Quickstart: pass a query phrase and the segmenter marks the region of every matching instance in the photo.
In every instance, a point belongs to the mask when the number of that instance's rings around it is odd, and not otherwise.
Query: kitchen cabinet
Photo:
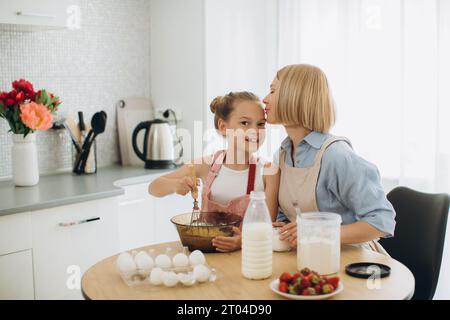
[[[166,242],[173,241],[178,241],[179,237],[175,227],[170,220],[173,216],[187,212],[191,212],[193,204],[193,200],[190,195],[182,196],[175,194],[162,198],[154,198],[155,204],[155,212],[156,216],[155,227],[155,239],[156,243]]]
[[[12,1],[8,0],[0,0],[0,24],[7,24],[27,26],[52,27],[57,27],[62,28],[66,27],[68,18],[71,11],[70,6],[77,3],[76,1],[62,0],[41,0],[37,1],[29,0],[16,0]]]
[[[175,226],[170,222],[170,218],[178,214],[188,212],[192,207],[192,198],[189,196],[184,197],[177,195],[172,195],[162,198],[152,197],[148,192],[148,182],[141,184],[122,186],[125,191],[124,195],[119,197],[119,234],[120,250],[123,251],[156,243],[168,241],[175,241],[179,239]]]
[[[123,188],[125,194],[116,196],[27,212],[17,213],[0,216],[0,299],[82,299],[80,285],[82,276],[93,264],[119,252],[166,241],[179,240],[178,234],[169,219],[174,215],[190,211],[192,207],[192,197],[173,195],[163,198],[157,198],[148,194],[148,184],[163,173],[159,173],[116,182],[115,186]]]
[[[0,300],[12,299],[16,300],[21,299],[34,299],[33,275],[32,254],[31,249],[23,251],[0,256]]]
[[[154,243],[156,242],[155,233],[155,226],[156,216],[154,206],[154,198],[147,193],[148,183],[142,183],[140,184],[124,186],[122,187],[126,193],[118,198],[119,214],[118,222],[119,228],[119,235],[120,251],[125,251],[134,248],[140,247]]]
[[[81,276],[89,267],[100,260],[118,252],[119,246],[118,240],[117,209],[117,197],[113,197],[42,210],[32,212],[33,260],[36,299],[75,299],[82,298],[80,288]]]
[[[3,216],[0,217],[0,255],[3,255],[32,248],[31,223],[31,215],[28,211],[23,213]]]
[[[24,213],[9,215],[0,217],[0,300],[7,299],[34,299],[33,271],[32,258],[31,214],[28,211]]]

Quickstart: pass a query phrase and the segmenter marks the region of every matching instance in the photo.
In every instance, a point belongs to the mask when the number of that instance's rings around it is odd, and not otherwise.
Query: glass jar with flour
[[[333,274],[338,272],[340,268],[340,227],[342,219],[340,215],[334,213],[320,212],[314,212],[310,213],[305,213],[297,215],[297,265],[298,271],[306,267],[316,271],[320,274],[325,275]]]

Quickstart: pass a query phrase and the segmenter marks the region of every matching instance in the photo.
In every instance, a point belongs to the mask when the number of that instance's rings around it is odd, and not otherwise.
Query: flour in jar
[[[340,267],[340,242],[316,237],[307,239],[303,239],[298,243],[297,252],[297,268],[300,270],[306,267],[316,271],[320,274],[327,275],[338,272]]]

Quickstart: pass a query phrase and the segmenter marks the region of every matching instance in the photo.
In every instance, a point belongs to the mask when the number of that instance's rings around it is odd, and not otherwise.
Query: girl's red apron
[[[250,160],[247,183],[247,190],[246,194],[233,199],[226,204],[221,204],[210,199],[211,195],[211,187],[221,168],[226,154],[225,150],[217,151],[213,159],[213,163],[203,186],[201,212],[216,212],[237,214],[243,217],[249,203],[249,198],[250,192],[254,190],[256,167],[255,159],[252,157]]]

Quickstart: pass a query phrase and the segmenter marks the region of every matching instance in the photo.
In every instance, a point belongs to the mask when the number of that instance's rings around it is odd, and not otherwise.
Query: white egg
[[[139,269],[146,271],[150,271],[153,267],[154,266],[154,262],[152,258],[145,252],[144,251],[140,251],[135,257],[135,261],[138,268]]]
[[[176,285],[178,282],[178,278],[176,273],[172,272],[164,272],[162,277],[164,285],[168,287],[172,287]]]
[[[184,285],[186,286],[190,286],[194,284],[195,283],[195,279],[192,273],[180,273],[176,276],[178,276],[178,280]]]
[[[186,274],[184,273],[178,273],[176,274],[179,282],[181,282],[181,281],[184,277]]]
[[[194,266],[193,274],[196,281],[197,280],[199,282],[205,282],[208,280],[211,273],[210,269],[207,267],[201,264]]]
[[[156,256],[155,262],[156,266],[162,268],[169,268],[173,265],[172,264],[171,260],[169,256],[164,254],[163,254]]]
[[[204,255],[201,251],[197,250],[195,250],[190,254],[189,259],[191,265],[194,266],[202,264],[204,264],[206,260]]]
[[[183,253],[179,253],[174,256],[172,261],[174,267],[185,267],[189,265],[189,258]]]
[[[136,265],[131,255],[127,252],[122,252],[119,256],[117,260],[117,265],[120,271],[124,273],[132,273],[136,271]]]
[[[154,285],[159,285],[163,283],[163,276],[164,272],[161,268],[157,267],[155,268],[153,268],[150,275],[150,283]]]

